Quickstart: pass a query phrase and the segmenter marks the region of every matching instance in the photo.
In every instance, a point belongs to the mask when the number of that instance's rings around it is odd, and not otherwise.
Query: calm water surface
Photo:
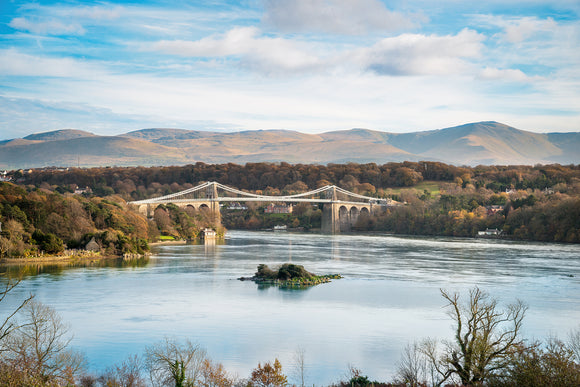
[[[73,344],[85,352],[95,372],[134,354],[142,353],[145,346],[168,336],[191,339],[206,348],[210,356],[241,377],[247,377],[258,363],[280,358],[292,382],[293,357],[298,349],[304,349],[307,366],[307,383],[320,385],[335,382],[345,375],[350,364],[359,368],[372,379],[391,380],[402,350],[407,343],[426,337],[451,338],[453,333],[438,289],[442,288],[467,294],[467,290],[476,284],[504,302],[523,299],[529,306],[523,333],[527,338],[542,338],[552,335],[566,336],[570,330],[580,328],[580,246],[446,238],[418,238],[389,236],[347,235],[333,236],[305,234],[230,231],[224,243],[212,246],[196,245],[155,246],[148,262],[131,266],[85,267],[64,269],[42,268],[39,274],[27,276],[3,306],[3,313],[28,293],[36,294],[37,299],[55,308],[75,333]],[[299,263],[316,274],[339,273],[346,278],[305,290],[282,290],[274,287],[260,288],[252,282],[237,281],[236,277],[253,275],[259,262],[273,266],[287,262]]]

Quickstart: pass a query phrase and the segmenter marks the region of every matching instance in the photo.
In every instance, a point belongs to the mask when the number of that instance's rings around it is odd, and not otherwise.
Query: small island
[[[250,280],[260,284],[269,284],[276,285],[282,288],[302,288],[330,282],[333,279],[339,279],[343,277],[338,274],[316,275],[307,271],[302,265],[298,265],[287,263],[281,266],[278,270],[272,270],[267,265],[263,264],[258,265],[258,270],[253,277],[240,277],[239,280],[243,281]]]

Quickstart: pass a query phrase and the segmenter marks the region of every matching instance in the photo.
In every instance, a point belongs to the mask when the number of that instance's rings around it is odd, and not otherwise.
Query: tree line
[[[12,171],[10,174],[18,184],[34,186],[38,188],[56,187],[62,192],[71,191],[76,187],[90,187],[97,196],[120,195],[126,200],[139,200],[154,196],[172,193],[189,188],[202,181],[214,181],[243,190],[286,193],[295,190],[312,190],[328,184],[334,184],[351,191],[372,196],[383,196],[385,189],[392,187],[411,187],[422,181],[454,182],[463,186],[472,185],[476,188],[484,187],[499,192],[511,188],[520,190],[533,189],[543,189],[561,184],[570,184],[580,178],[580,165],[495,166],[459,167],[438,162],[415,162],[389,163],[379,165],[374,163],[362,164],[353,163],[320,165],[314,164],[262,163],[232,164],[207,164],[199,162],[193,165],[161,167],[113,167],[99,168],[37,169],[29,171]]]
[[[419,235],[438,235],[468,237],[478,236],[478,231],[489,229],[503,230],[503,236],[511,239],[535,241],[580,243],[580,183],[576,182],[570,185],[561,185],[558,191],[533,190],[529,189],[497,194],[486,188],[476,189],[470,186],[463,188],[457,185],[442,186],[440,195],[432,196],[428,192],[406,191],[403,196],[408,205],[388,209],[384,212],[367,217],[361,217],[354,228],[360,230],[387,231],[400,234]]]

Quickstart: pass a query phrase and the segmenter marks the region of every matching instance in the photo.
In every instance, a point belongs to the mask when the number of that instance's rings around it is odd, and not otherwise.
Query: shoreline
[[[75,255],[73,256],[52,256],[34,257],[4,258],[0,259],[0,266],[5,265],[15,265],[38,264],[63,264],[78,261],[84,261],[91,262],[114,258],[123,258],[116,256],[99,256],[101,255],[87,256]]]
[[[179,245],[186,244],[190,241],[184,240],[168,240],[166,241],[149,242],[148,245],[150,246],[169,245]]]
[[[85,253],[66,255],[46,255],[30,257],[9,257],[0,258],[0,266],[18,265],[37,264],[66,264],[74,262],[86,262],[88,263],[111,259],[122,259],[126,260],[137,259],[149,256],[150,253],[143,254],[105,255],[85,252]],[[148,246],[177,245],[184,245],[191,242],[186,240],[172,240],[168,241],[148,242]]]
[[[128,254],[124,256],[92,254],[76,254],[72,255],[48,255],[37,257],[0,258],[0,266],[9,266],[35,264],[55,264],[55,265],[79,262],[91,263],[105,260],[116,259],[121,259],[128,260],[146,257],[150,254],[141,255],[135,254]]]

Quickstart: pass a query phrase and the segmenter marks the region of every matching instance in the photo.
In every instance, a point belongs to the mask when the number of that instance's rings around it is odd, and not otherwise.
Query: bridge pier
[[[343,232],[348,232],[352,231],[352,227],[356,225],[359,217],[363,214],[367,215],[371,213],[373,207],[369,204],[356,205],[351,203],[342,203],[339,201],[334,201],[324,205],[323,209],[321,231],[327,234],[337,234]]]
[[[335,234],[340,232],[339,215],[338,211],[339,207],[335,202],[324,204],[323,209],[322,217],[321,232],[327,234]]]
[[[154,209],[152,209],[152,205],[148,204],[142,204],[138,205],[137,209],[139,213],[147,218],[151,218],[153,215],[153,213]]]

